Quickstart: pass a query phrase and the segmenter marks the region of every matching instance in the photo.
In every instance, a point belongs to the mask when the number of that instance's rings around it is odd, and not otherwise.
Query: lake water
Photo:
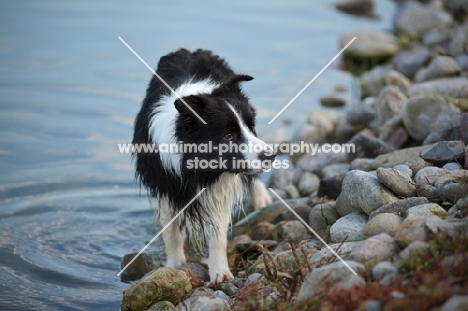
[[[288,134],[304,119],[306,113],[319,106],[318,99],[339,84],[351,87],[351,76],[336,69],[336,63],[329,68],[271,125],[266,124],[339,50],[337,40],[340,33],[352,29],[385,29],[390,27],[394,9],[391,0],[375,1],[380,19],[374,20],[342,15],[334,9],[331,1],[217,1],[187,1],[146,1],[135,4],[128,1],[2,1],[0,9],[0,310],[115,310],[119,308],[122,292],[130,285],[119,281],[120,258],[125,254],[139,251],[157,232],[154,223],[154,212],[144,191],[135,184],[130,155],[119,153],[117,144],[131,142],[133,121],[152,73],[116,38],[120,36],[154,68],[161,56],[181,47],[210,49],[225,58],[236,71],[254,76],[256,80],[243,84],[259,113],[258,130],[261,136],[272,137],[278,134],[286,119],[294,124],[284,130]],[[150,253],[161,254],[161,242],[148,249]]]

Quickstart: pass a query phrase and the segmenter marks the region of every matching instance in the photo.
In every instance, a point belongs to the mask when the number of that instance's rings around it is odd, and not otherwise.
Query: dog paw
[[[186,263],[186,260],[185,255],[183,256],[168,256],[166,262],[165,267],[176,268]]]
[[[234,277],[230,270],[229,269],[225,270],[221,269],[220,270],[210,271],[210,281],[213,283],[219,283],[227,281],[230,281],[234,279]]]

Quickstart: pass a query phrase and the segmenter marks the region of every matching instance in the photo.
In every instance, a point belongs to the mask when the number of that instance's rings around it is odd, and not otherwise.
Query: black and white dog
[[[231,210],[234,204],[242,202],[245,190],[249,188],[253,206],[257,209],[271,203],[271,197],[262,182],[255,176],[271,165],[275,155],[271,147],[256,137],[255,126],[255,111],[240,88],[239,82],[253,80],[251,76],[235,74],[223,59],[205,50],[190,51],[182,49],[160,58],[157,70],[158,75],[174,90],[176,95],[155,76],[151,80],[141,109],[136,118],[133,144],[154,144],[160,147],[164,145],[200,145],[210,143],[211,150],[191,150],[191,152],[151,152],[134,154],[137,178],[159,202],[158,210],[161,223],[163,227],[205,187],[205,191],[162,233],[167,257],[166,267],[176,267],[186,262],[183,246],[184,241],[180,228],[185,227],[190,238],[198,245],[204,243],[208,227],[211,227],[208,264],[211,282],[219,282],[234,278],[228,267],[226,251],[227,241],[227,232],[231,217]],[[195,165],[203,160],[211,166],[202,168]],[[237,165],[239,160],[244,160],[243,165]],[[232,147],[228,150],[221,148],[228,146]],[[239,148],[243,145],[251,148]],[[256,160],[258,165],[252,165]]]

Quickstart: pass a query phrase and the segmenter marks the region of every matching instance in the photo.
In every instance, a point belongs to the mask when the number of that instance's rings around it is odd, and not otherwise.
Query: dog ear
[[[181,99],[177,99],[174,103],[175,107],[179,112],[181,115],[185,115],[189,114],[194,115],[193,111],[197,112],[198,113],[203,111],[206,104],[205,100],[201,97],[196,95],[191,95],[189,96],[184,97]]]
[[[254,79],[254,78],[248,75],[244,75],[243,74],[239,75],[235,75],[233,76],[224,83],[222,84],[225,85],[228,87],[230,87],[238,83],[246,81],[250,81]]]

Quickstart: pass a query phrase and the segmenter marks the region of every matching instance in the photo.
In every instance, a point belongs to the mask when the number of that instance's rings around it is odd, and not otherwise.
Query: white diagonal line
[[[150,66],[140,57],[138,53],[137,53],[127,44],[125,40],[118,36],[118,38],[135,56],[153,73],[170,91],[187,106],[187,107],[202,123],[206,125],[207,124],[190,106],[168,85],[157,73],[154,69]]]
[[[354,275],[357,275],[357,273],[339,256],[319,235],[301,218],[284,200],[271,188],[268,189],[288,208],[298,219],[300,221],[329,249]]]
[[[206,189],[207,188],[203,188],[185,207],[172,218],[170,222],[163,227],[158,234],[151,239],[136,256],[134,256],[132,260],[123,268],[120,271],[117,275],[120,276],[120,274],[128,268],[138,256],[142,254],[160,235],[180,216],[191,203],[195,201],[195,199],[201,195]]]
[[[292,104],[316,79],[317,78],[332,64],[344,51],[356,38],[357,37],[354,37],[332,60],[311,80],[301,89],[299,93],[292,98],[285,107],[284,107],[278,112],[276,116],[269,121],[268,124],[270,124]]]

